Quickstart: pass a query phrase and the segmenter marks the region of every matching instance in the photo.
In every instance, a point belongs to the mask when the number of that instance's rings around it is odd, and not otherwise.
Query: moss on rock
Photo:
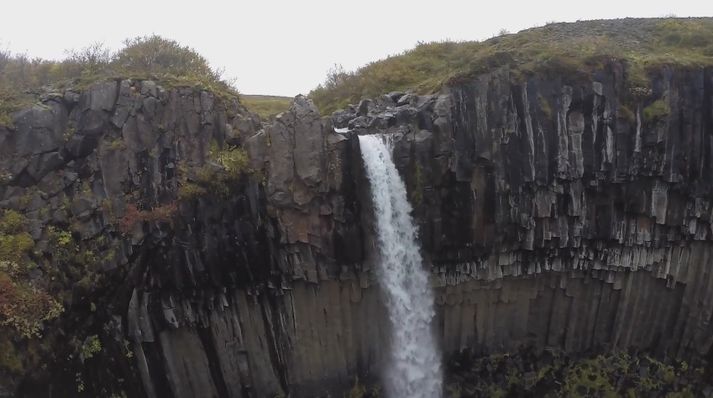
[[[670,114],[670,108],[664,99],[658,99],[643,109],[643,115],[644,121],[649,122],[653,122],[664,118]]]

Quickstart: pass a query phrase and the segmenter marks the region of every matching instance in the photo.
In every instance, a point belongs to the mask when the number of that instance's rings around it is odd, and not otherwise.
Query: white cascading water
[[[381,266],[377,268],[377,274],[386,299],[391,327],[391,351],[385,379],[387,395],[393,398],[440,398],[442,393],[441,359],[433,333],[431,322],[435,314],[433,293],[429,283],[429,274],[424,268],[417,240],[417,230],[410,215],[412,209],[408,201],[405,186],[392,159],[391,144],[386,137],[367,135],[358,137],[368,179],[371,185],[371,194],[375,211],[379,250]]]

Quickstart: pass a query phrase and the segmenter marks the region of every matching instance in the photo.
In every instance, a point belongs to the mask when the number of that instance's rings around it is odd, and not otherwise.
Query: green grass
[[[648,106],[644,108],[643,112],[644,120],[648,122],[653,121],[664,118],[669,115],[670,109],[667,103],[663,99],[659,99]]]
[[[661,19],[630,19],[556,23],[511,34],[506,34],[481,42],[441,42],[423,43],[401,54],[371,63],[352,72],[345,72],[338,68],[330,72],[325,82],[309,94],[323,113],[330,113],[364,97],[374,97],[385,92],[410,89],[420,93],[436,92],[444,85],[454,84],[506,64],[518,76],[523,79],[535,73],[545,76],[587,76],[610,59],[626,60],[628,84],[633,87],[646,87],[649,83],[649,71],[662,65],[674,65],[688,67],[713,66],[713,18]]]
[[[240,98],[242,104],[252,112],[256,113],[263,119],[267,120],[288,109],[293,99],[289,97],[258,95],[247,95],[243,94]]]
[[[233,86],[232,81],[224,79],[221,71],[210,66],[207,60],[193,49],[182,45],[175,41],[153,35],[126,40],[123,48],[113,54],[100,44],[94,44],[84,49],[70,51],[66,59],[59,61],[52,61],[29,57],[24,54],[15,54],[0,49],[0,126],[11,127],[13,113],[37,101],[42,93],[61,90],[69,88],[81,90],[98,81],[130,78],[137,80],[155,80],[167,88],[188,87],[210,91],[223,100],[228,101],[238,99],[238,92]]]

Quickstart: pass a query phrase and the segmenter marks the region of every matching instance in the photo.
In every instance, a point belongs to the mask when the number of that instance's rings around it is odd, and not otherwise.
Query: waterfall
[[[371,185],[371,195],[375,211],[380,263],[376,271],[385,297],[391,326],[391,350],[384,380],[388,396],[394,398],[427,398],[442,397],[441,357],[433,334],[431,323],[434,316],[434,298],[429,283],[429,273],[425,270],[417,241],[417,230],[410,215],[412,209],[408,201],[405,186],[392,159],[390,141],[385,137],[369,135],[358,137],[368,179]]]

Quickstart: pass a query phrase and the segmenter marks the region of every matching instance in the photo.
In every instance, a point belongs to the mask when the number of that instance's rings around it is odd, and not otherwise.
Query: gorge
[[[573,65],[547,53],[533,66],[497,46],[523,36],[493,39],[481,66],[451,77],[431,93],[389,89],[324,116],[311,97],[296,96],[287,111],[263,120],[218,87],[157,78],[120,76],[66,86],[50,86],[0,125],[0,396],[215,397],[342,396],[348,393],[430,396],[490,396],[495,392],[448,389],[454,373],[450,358],[507,358],[525,347],[538,359],[556,351],[572,356],[639,352],[657,360],[678,360],[702,374],[696,381],[674,382],[677,394],[689,387],[704,396],[713,345],[713,54],[684,64],[682,57],[639,67],[634,57],[596,56]],[[540,29],[555,38],[588,38],[598,32],[623,32],[644,44],[633,25],[658,26],[656,20],[568,24]],[[500,386],[514,396],[509,368],[537,379],[542,372],[527,362],[478,373],[498,374]],[[584,397],[597,387],[585,383]],[[653,371],[650,378],[667,379]]]

